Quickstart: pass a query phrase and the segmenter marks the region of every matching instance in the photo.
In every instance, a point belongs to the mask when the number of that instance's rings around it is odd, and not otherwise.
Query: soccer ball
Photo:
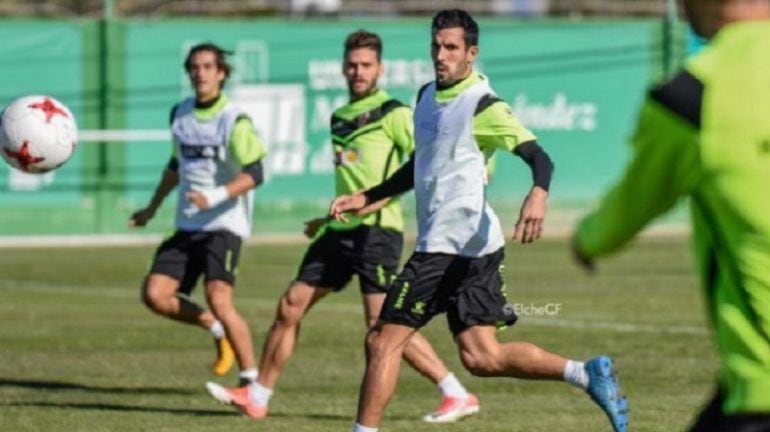
[[[7,163],[13,167],[28,173],[44,173],[58,168],[70,158],[77,145],[77,128],[74,116],[68,108],[60,102],[50,97],[41,95],[31,95],[18,98],[8,105],[0,115],[0,153]]]

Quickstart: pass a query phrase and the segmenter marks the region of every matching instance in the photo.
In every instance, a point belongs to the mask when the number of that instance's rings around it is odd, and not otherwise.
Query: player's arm
[[[414,158],[412,155],[409,160],[396,171],[393,175],[383,182],[373,188],[350,195],[342,195],[334,199],[331,204],[329,214],[337,220],[346,221],[345,212],[355,211],[358,214],[363,215],[371,213],[377,207],[372,205],[384,199],[396,196],[404,193],[410,190],[414,187]],[[368,211],[364,213],[364,208]]]
[[[680,197],[692,191],[703,174],[698,141],[703,86],[694,76],[684,72],[668,83],[651,91],[642,109],[633,140],[633,158],[619,183],[603,198],[598,209],[582,220],[573,239],[573,251],[579,262],[589,267],[594,258],[613,252],[625,244],[649,222],[674,206]]]
[[[178,183],[178,161],[177,146],[172,144],[171,156],[155,190],[149,204],[144,208],[133,213],[129,219],[128,224],[131,227],[138,227],[145,226],[154,216],[160,206],[170,192],[175,188]],[[172,124],[174,119],[176,110],[179,107],[176,105],[171,108],[169,115],[169,124]]]
[[[158,184],[148,205],[144,208],[133,213],[129,219],[128,223],[130,227],[140,227],[144,226],[152,219],[163,202],[169,193],[175,188],[178,183],[178,161],[176,156],[172,155],[165,169],[164,169]]]
[[[234,158],[241,166],[242,170],[227,183],[221,186],[206,190],[192,191],[187,194],[187,199],[201,209],[216,207],[226,201],[237,197],[260,185],[264,178],[262,159],[266,153],[265,148],[248,117],[242,117],[237,120],[230,138],[230,150]]]
[[[473,122],[473,133],[482,151],[487,155],[491,155],[498,149],[511,152],[521,158],[529,167],[532,172],[533,185],[522,205],[514,232],[514,239],[520,239],[522,243],[529,243],[534,241],[542,235],[543,223],[547,210],[547,198],[554,166],[548,154],[538,145],[535,135],[520,123],[513,113],[509,105],[496,97],[490,95],[482,99],[477,106]]]

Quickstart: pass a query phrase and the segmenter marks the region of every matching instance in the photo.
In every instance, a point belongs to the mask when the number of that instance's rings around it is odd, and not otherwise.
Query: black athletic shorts
[[[380,318],[383,322],[399,324],[415,328],[420,328],[429,322],[435,315],[446,312],[450,329],[455,336],[469,327],[480,324],[494,324],[501,327],[514,324],[517,319],[513,306],[508,302],[501,272],[504,255],[502,248],[491,254],[476,258],[438,253],[414,253],[388,292]]]
[[[328,229],[310,245],[299,268],[296,280],[308,283],[320,288],[330,288],[335,291],[342,290],[354,276],[358,274],[361,292],[365,294],[386,293],[397,272],[403,245],[403,233],[394,230],[363,225],[351,230],[339,231]]]
[[[717,394],[701,413],[690,430],[690,432],[770,432],[770,413],[744,413],[727,415],[723,412],[722,407],[724,400],[724,396],[721,391],[717,391]]]
[[[164,241],[156,251],[150,273],[165,274],[181,282],[178,291],[190,295],[202,273],[205,277],[205,281],[221,280],[234,285],[242,241],[240,237],[228,231],[176,231],[172,236]]]

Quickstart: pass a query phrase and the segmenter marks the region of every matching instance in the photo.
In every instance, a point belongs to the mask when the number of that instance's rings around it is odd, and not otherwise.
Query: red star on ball
[[[21,170],[25,172],[29,172],[29,165],[41,162],[46,159],[43,157],[35,157],[30,155],[28,147],[29,142],[24,141],[21,147],[18,151],[13,151],[3,148],[3,150],[8,157],[16,160]]]
[[[56,115],[61,115],[65,117],[70,117],[65,110],[55,104],[50,98],[46,97],[42,102],[34,103],[31,104],[27,107],[34,109],[39,109],[43,111],[46,117],[46,122],[50,123],[51,119]]]

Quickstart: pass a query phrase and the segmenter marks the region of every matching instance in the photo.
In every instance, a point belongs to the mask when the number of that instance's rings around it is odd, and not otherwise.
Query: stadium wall
[[[167,128],[170,107],[190,92],[181,64],[188,48],[199,41],[213,41],[232,50],[235,71],[226,88],[231,97],[249,112],[269,148],[266,184],[256,193],[255,234],[299,233],[302,221],[324,211],[333,193],[332,160],[327,123],[332,110],[346,101],[346,89],[339,70],[344,35],[361,27],[377,32],[384,38],[386,71],[380,85],[405,102],[413,102],[417,88],[432,79],[427,19],[393,20],[271,20],[71,21],[7,21],[0,25],[0,55],[5,60],[0,85],[0,106],[23,94],[47,93],[66,103],[75,113],[81,129],[160,130]],[[685,30],[675,26],[673,38],[661,21],[530,21],[482,20],[480,69],[489,76],[499,96],[508,101],[524,123],[533,129],[556,163],[549,224],[565,227],[592,204],[618,175],[628,156],[628,144],[636,109],[648,84],[661,78],[682,55]],[[40,176],[25,175],[0,163],[0,236],[21,235],[126,234],[126,217],[148,201],[171,150],[168,140],[155,140],[82,142],[72,160],[56,172]],[[499,153],[488,195],[506,223],[513,221],[530,182],[527,167],[516,158]],[[173,199],[169,199],[147,231],[157,234],[172,229]]]

